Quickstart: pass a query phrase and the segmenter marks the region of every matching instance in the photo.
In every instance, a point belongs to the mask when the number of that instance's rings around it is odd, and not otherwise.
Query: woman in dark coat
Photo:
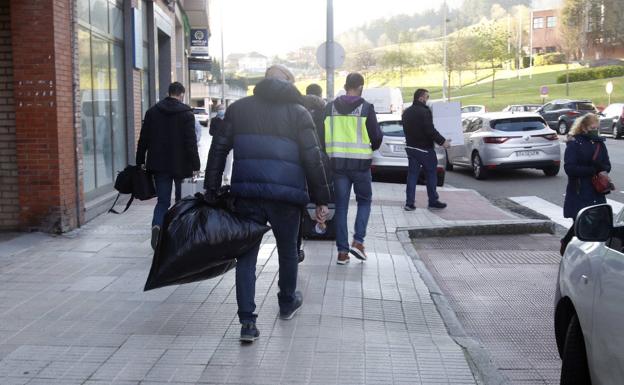
[[[564,203],[564,217],[575,219],[580,210],[586,207],[598,204],[606,203],[605,194],[599,193],[594,189],[591,181],[593,176],[601,172],[610,172],[611,166],[604,138],[598,136],[599,121],[597,116],[590,113],[576,120],[570,132],[570,138],[567,144],[564,156],[564,168],[568,177],[568,181]],[[567,245],[574,235],[574,224],[561,241],[561,255],[565,252]],[[598,151],[597,155],[594,160],[595,151]]]

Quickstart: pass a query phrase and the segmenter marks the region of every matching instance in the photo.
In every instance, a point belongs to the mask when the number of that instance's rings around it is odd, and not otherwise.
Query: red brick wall
[[[13,93],[13,74],[12,63],[9,0],[0,0],[0,122],[0,230],[10,230],[19,228],[19,208],[15,129],[15,109]]]
[[[72,44],[72,0],[11,0],[11,27],[13,55],[16,113],[16,135],[20,198],[20,225],[24,228],[32,228],[56,232],[65,231],[76,226],[76,161],[74,137],[75,126],[73,119],[75,111],[72,85],[75,80],[75,74],[72,69],[74,50]]]
[[[533,29],[533,47],[534,51],[541,50],[543,53],[547,47],[560,47],[559,30],[559,26],[560,18],[556,10],[544,10],[542,11],[537,11],[533,13],[533,19],[538,18],[542,18],[544,27],[545,28]],[[550,16],[556,16],[556,24],[554,28],[547,28],[547,18]],[[531,28],[533,28],[533,22],[531,22]]]

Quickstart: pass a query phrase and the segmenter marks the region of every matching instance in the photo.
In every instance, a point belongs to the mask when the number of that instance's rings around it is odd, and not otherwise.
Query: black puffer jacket
[[[262,198],[302,205],[308,203],[309,199],[306,187],[306,182],[317,204],[326,204],[332,200],[330,180],[323,160],[319,142],[311,116],[301,103],[303,97],[291,83],[273,79],[265,79],[254,88],[254,96],[247,97],[234,102],[226,112],[224,129],[213,138],[208,158],[204,189],[215,191],[220,187],[226,158],[230,150],[234,150],[231,191],[235,196],[249,198]]]
[[[402,114],[403,128],[406,139],[406,146],[422,149],[432,149],[434,146],[434,142],[441,146],[445,142],[445,138],[436,130],[433,124],[432,112],[428,106],[418,101],[414,101],[413,105],[408,108]]]
[[[145,164],[148,171],[154,173],[165,173],[178,178],[192,177],[193,171],[200,170],[200,164],[195,131],[195,119],[191,108],[187,105],[174,98],[167,97],[151,108],[146,112],[137,147],[136,160],[136,165]]]

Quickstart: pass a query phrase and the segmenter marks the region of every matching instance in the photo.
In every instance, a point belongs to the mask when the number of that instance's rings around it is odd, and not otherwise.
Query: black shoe
[[[447,204],[439,201],[435,201],[437,202],[429,203],[429,206],[428,204],[429,209],[443,209],[447,207]]]
[[[289,320],[293,318],[296,313],[302,306],[303,299],[302,294],[299,290],[294,293],[295,298],[293,302],[288,308],[289,309],[280,309],[280,318],[285,320]]]
[[[407,203],[404,207],[404,210],[407,211],[412,211],[416,210],[416,209],[415,205],[407,205]]]
[[[160,231],[160,226],[156,225],[152,227],[151,236],[151,246],[153,250],[155,250],[158,244],[158,240]]]
[[[301,250],[298,250],[298,263],[300,263],[304,261],[305,259],[305,253],[303,249],[299,249]]]
[[[253,322],[246,322],[242,324],[240,336],[240,341],[243,342],[248,342],[250,343],[255,341],[260,335],[260,333],[256,326],[257,325]]]

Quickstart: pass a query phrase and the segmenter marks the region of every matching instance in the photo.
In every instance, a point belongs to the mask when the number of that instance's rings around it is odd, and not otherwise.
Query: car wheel
[[[612,132],[614,140],[615,139],[619,139],[621,135],[620,131],[615,123],[612,128]]]
[[[559,173],[560,169],[560,166],[558,165],[554,165],[556,166],[552,166],[544,168],[543,171],[546,176],[555,176]]]
[[[567,330],[562,360],[561,378],[560,385],[584,385],[591,384],[591,382],[587,360],[584,339],[581,327],[577,315],[574,315],[571,319]]]
[[[487,172],[485,168],[478,152],[475,152],[472,157],[472,162],[473,174],[476,179],[481,180],[485,179],[487,176]]]
[[[568,130],[567,123],[566,125],[565,121],[560,121],[558,124],[558,133],[562,135],[563,135],[567,134]]]
[[[446,151],[445,151],[446,163],[445,170],[448,171],[453,171],[453,165],[450,161],[448,156],[448,152]]]

